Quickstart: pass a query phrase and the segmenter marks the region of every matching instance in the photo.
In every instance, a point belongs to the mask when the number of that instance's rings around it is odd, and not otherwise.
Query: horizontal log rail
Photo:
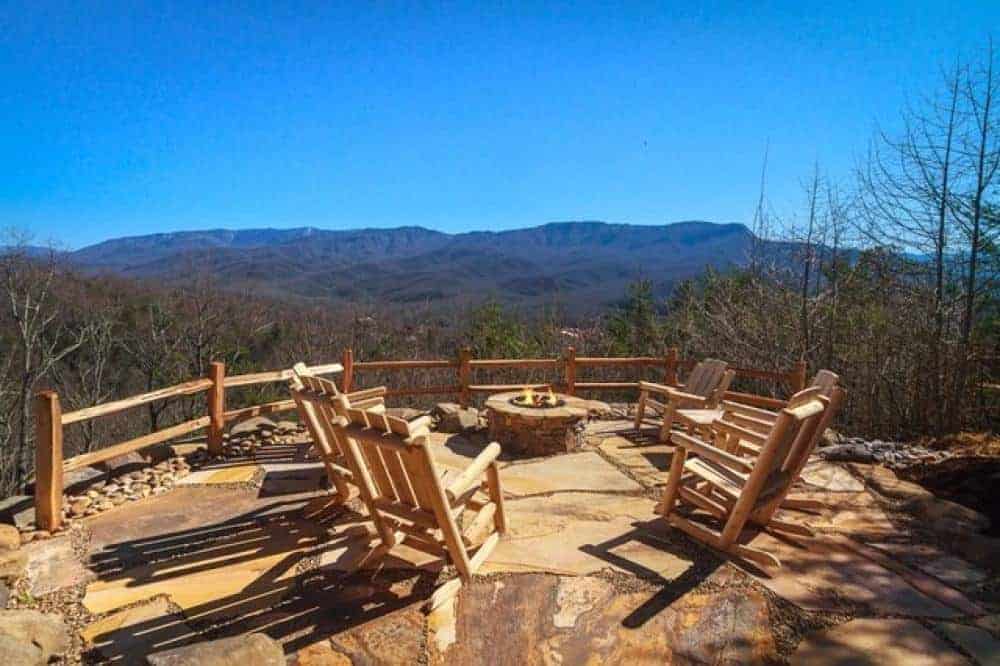
[[[214,386],[212,380],[205,378],[190,381],[138,395],[63,414],[61,421],[64,426],[69,424],[115,413],[138,406],[173,397],[188,396],[206,391]]]
[[[229,376],[224,379],[224,387],[231,388],[268,383],[288,381],[292,377],[293,371],[289,369]],[[339,363],[331,363],[331,364],[312,366],[308,368],[312,374],[319,375],[338,373],[344,370],[343,366]]]
[[[231,410],[224,412],[224,418],[227,423],[232,422],[240,421],[259,416],[270,414],[275,414],[293,410],[296,406],[294,400],[289,399],[287,400],[280,400],[244,408]]]
[[[407,361],[379,361],[357,362],[353,364],[354,370],[395,370],[418,369],[426,369],[449,368],[458,367],[458,361],[440,360],[411,360]]]
[[[222,453],[223,434],[227,425],[252,417],[295,410],[295,401],[286,399],[226,410],[226,389],[287,381],[293,376],[290,369],[226,376],[224,363],[212,362],[207,377],[62,414],[58,393],[50,391],[39,393],[35,398],[36,444],[36,514],[39,528],[51,530],[58,529],[62,520],[63,480],[65,473],[99,463],[207,428],[206,444],[211,455]],[[456,359],[354,361],[352,349],[345,349],[341,362],[311,366],[310,371],[316,374],[342,373],[341,387],[344,392],[355,390],[357,372],[400,372],[416,370],[451,370],[455,372],[455,382],[428,386],[397,386],[385,392],[388,397],[439,395],[456,396],[462,405],[470,404],[473,394],[485,394],[522,389],[527,386],[538,388],[548,387],[572,395],[579,391],[623,391],[637,388],[638,378],[634,381],[578,381],[577,374],[580,367],[637,368],[641,378],[647,367],[663,372],[656,380],[676,385],[679,370],[694,367],[695,360],[679,359],[677,349],[670,349],[664,357],[578,357],[572,347],[567,347],[562,357],[519,359],[474,359],[470,349],[461,349]],[[63,427],[162,400],[192,396],[206,393],[206,414],[102,449],[63,459]],[[473,381],[474,370],[550,370],[557,374],[553,381],[494,384]],[[784,383],[794,392],[805,386],[806,364],[800,361],[793,369],[784,372],[735,367],[738,377]],[[726,398],[762,407],[779,408],[785,404],[783,400],[730,390]]]
[[[91,452],[75,456],[66,460],[63,465],[63,470],[67,472],[103,462],[130,453],[186,435],[209,426],[210,416],[204,416],[199,418],[180,423],[115,445]]]
[[[476,359],[470,360],[469,365],[473,368],[536,368],[540,367],[547,368],[554,368],[559,367],[562,363],[561,359],[551,358],[553,359]]]

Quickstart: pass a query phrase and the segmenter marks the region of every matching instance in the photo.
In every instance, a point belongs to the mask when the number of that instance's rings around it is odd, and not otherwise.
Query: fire
[[[546,393],[536,393],[532,387],[526,386],[521,393],[512,399],[512,403],[522,406],[536,407],[541,408],[558,406],[560,401],[549,386]]]

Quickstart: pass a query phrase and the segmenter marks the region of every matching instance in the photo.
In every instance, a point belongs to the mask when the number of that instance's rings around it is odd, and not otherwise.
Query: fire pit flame
[[[536,393],[532,387],[525,387],[522,393],[512,398],[510,402],[515,405],[523,407],[542,408],[557,407],[565,403],[557,395],[553,393],[552,389],[548,388],[547,393]]]

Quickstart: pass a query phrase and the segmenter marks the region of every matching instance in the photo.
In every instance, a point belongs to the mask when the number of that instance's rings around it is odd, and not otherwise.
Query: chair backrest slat
[[[825,397],[815,397],[807,401],[801,401],[794,407],[787,407],[779,412],[777,420],[758,456],[751,478],[764,477],[756,484],[748,480],[748,486],[754,485],[765,490],[755,500],[762,501],[785,485],[792,482],[790,475],[795,468],[791,460],[793,451],[799,450],[810,441],[826,409],[828,401]]]
[[[727,368],[727,362],[715,359],[705,359],[697,364],[690,373],[684,387],[685,392],[706,397],[718,386]]]
[[[835,387],[839,386],[839,376],[835,373],[829,370],[821,369],[814,375],[809,384],[810,387],[816,387],[820,389],[822,395],[829,397]]]

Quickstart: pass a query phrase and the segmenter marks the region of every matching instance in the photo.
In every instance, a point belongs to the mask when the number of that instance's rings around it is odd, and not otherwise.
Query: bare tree
[[[30,474],[33,463],[32,457],[27,454],[31,447],[32,434],[31,411],[33,394],[40,381],[52,371],[53,367],[80,347],[86,338],[86,330],[69,331],[59,317],[59,309],[52,292],[54,283],[60,276],[56,253],[50,250],[45,257],[31,257],[22,238],[17,246],[8,248],[0,259],[3,295],[12,330],[12,363],[15,370],[15,413],[12,428],[13,450],[11,460],[15,470],[15,483],[21,483]]]
[[[966,240],[967,261],[965,268],[965,283],[960,334],[961,362],[956,378],[957,390],[964,395],[968,375],[979,302],[984,286],[980,273],[981,257],[985,247],[996,241],[996,226],[991,222],[989,194],[994,186],[997,172],[1000,167],[1000,114],[997,110],[997,97],[1000,93],[1000,78],[994,73],[994,49],[990,39],[984,62],[967,75],[963,91],[965,104],[969,119],[969,128],[962,141],[962,156],[969,171],[969,187],[950,199],[954,211],[961,224]]]
[[[122,344],[131,356],[134,366],[139,370],[146,392],[175,382],[183,376],[182,360],[178,351],[181,341],[172,306],[165,298],[150,302],[146,308],[142,319],[126,337]],[[154,431],[158,429],[161,414],[171,405],[171,399],[146,403],[150,430]]]
[[[952,233],[955,223],[950,211],[953,188],[959,166],[956,161],[955,144],[961,130],[960,101],[964,67],[958,62],[943,78],[942,93],[927,99],[921,111],[907,110],[903,115],[903,128],[900,136],[894,139],[883,132],[878,133],[865,163],[859,170],[861,226],[862,235],[877,246],[888,246],[900,253],[915,252],[931,259],[928,277],[933,283],[933,301],[930,305],[933,324],[929,342],[931,363],[930,371],[934,406],[938,432],[944,428],[944,418],[948,410],[943,393],[944,370],[942,360],[945,345],[947,298],[945,289],[948,252],[953,243]],[[926,261],[913,264],[919,274]]]
[[[59,387],[60,395],[69,407],[79,409],[102,403],[110,399],[120,387],[122,374],[110,366],[116,359],[116,352],[121,345],[116,325],[122,320],[121,308],[113,307],[89,309],[80,325],[81,333],[87,337],[87,344],[79,350],[72,360],[55,366],[53,376]],[[95,449],[102,420],[90,419],[82,422],[78,428],[84,452]]]

